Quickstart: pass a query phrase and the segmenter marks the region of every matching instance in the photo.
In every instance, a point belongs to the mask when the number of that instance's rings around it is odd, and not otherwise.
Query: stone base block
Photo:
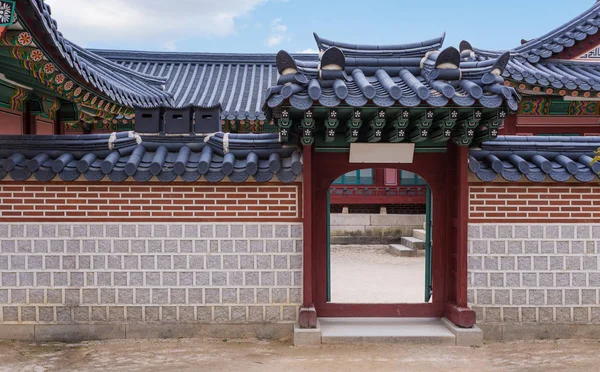
[[[2,324],[0,327],[0,340],[8,340],[31,341],[35,341],[35,325],[24,325],[22,324],[18,325]]]
[[[600,339],[600,324],[566,324],[544,323],[514,323],[509,324],[506,323],[502,324],[479,324],[483,331],[485,341],[509,341],[532,340],[574,339]]]
[[[296,324],[294,328],[294,346],[298,347],[305,346],[316,346],[321,345],[322,341],[321,329],[317,323],[317,328],[305,329],[301,328],[299,324]]]
[[[456,346],[483,346],[484,333],[479,327],[475,326],[471,328],[462,328],[457,326],[445,318],[440,319],[444,325],[456,336]]]
[[[245,339],[249,338],[268,339],[282,339],[291,336],[293,331],[293,324],[277,324],[273,323],[247,324],[185,324],[175,323],[171,324],[161,323],[154,324],[142,323],[127,325],[127,339],[156,339],[179,338],[207,338],[230,339]]]
[[[125,339],[126,335],[125,324],[63,324],[59,325],[35,325],[35,342],[62,342],[71,343],[95,340]]]
[[[156,339],[179,338],[200,338],[241,339],[253,338],[264,339],[288,339],[293,335],[294,325],[290,323],[225,324],[215,324],[147,323],[117,323],[113,324],[63,324],[25,325],[21,324],[7,325],[0,325],[0,340],[20,340],[36,342],[65,342],[70,343],[95,340],[124,339]]]

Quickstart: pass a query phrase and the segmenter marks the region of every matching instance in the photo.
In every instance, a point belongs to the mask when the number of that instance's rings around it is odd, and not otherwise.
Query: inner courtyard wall
[[[0,187],[0,338],[73,341],[78,339],[184,337],[205,336],[278,338],[292,334],[302,300],[302,265],[303,235],[301,198],[302,184],[246,184],[125,183],[31,183],[3,182]]]
[[[482,328],[487,339],[494,340],[583,337],[598,338],[600,327],[600,273],[599,269],[600,245],[600,195],[597,184],[587,184],[471,183],[470,187],[468,300],[470,305],[477,313],[477,324]]]

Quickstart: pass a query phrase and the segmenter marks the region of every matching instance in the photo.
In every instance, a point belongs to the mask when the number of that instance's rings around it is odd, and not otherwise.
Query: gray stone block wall
[[[155,224],[131,223],[109,224],[19,224],[0,224],[0,323],[7,324],[137,322],[190,322],[211,323],[296,322],[302,298],[302,223]]]
[[[600,253],[600,225],[584,224],[469,224],[469,286],[468,293],[470,306],[476,311],[478,323],[543,323],[600,324],[600,273],[599,269]]]

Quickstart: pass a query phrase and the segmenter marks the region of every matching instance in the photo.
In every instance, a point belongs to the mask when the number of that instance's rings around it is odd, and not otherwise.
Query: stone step
[[[323,344],[397,343],[439,345],[456,345],[456,336],[440,319],[434,318],[319,318],[319,323],[321,330],[321,340]]]
[[[401,240],[401,244],[405,246],[414,250],[424,250],[425,248],[425,241],[414,237],[402,237]]]
[[[415,250],[400,244],[390,244],[388,248],[388,252],[393,255],[395,256],[404,257],[417,257],[419,252],[418,250]]]
[[[414,229],[413,232],[413,237],[424,241],[426,240],[426,230],[424,229]]]

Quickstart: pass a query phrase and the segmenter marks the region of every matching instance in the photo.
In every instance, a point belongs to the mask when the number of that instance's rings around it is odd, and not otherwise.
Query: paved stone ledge
[[[577,339],[600,339],[600,324],[583,324],[523,323],[501,324],[486,324],[478,323],[477,326],[483,330],[484,341],[508,341],[531,340]]]
[[[293,333],[294,323],[240,324],[190,324],[140,323],[134,324],[118,323],[116,324],[68,324],[62,325],[50,324],[46,325],[30,324],[0,324],[0,340],[16,340],[36,342],[77,342],[97,340],[124,339],[159,339],[182,338],[209,338],[246,339],[251,338],[276,340],[291,337]]]

